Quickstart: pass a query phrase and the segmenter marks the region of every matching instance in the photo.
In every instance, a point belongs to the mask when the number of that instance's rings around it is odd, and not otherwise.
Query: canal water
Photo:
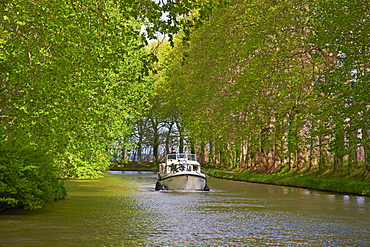
[[[0,213],[0,246],[370,246],[370,198],[313,191],[296,188],[241,182],[212,178],[208,178],[209,192],[191,192],[171,191],[159,192],[154,190],[156,175],[150,172],[111,172],[106,174],[104,179],[86,181],[74,180],[67,182],[70,197],[40,209],[31,211],[13,210]]]

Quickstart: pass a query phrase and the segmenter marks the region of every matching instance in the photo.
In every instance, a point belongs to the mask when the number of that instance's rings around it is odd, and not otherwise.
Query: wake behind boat
[[[159,164],[158,180],[156,183],[155,190],[198,190],[209,191],[209,187],[207,185],[206,175],[201,171],[201,167],[194,154],[186,154],[180,153],[178,154],[168,154],[166,158],[166,162]]]

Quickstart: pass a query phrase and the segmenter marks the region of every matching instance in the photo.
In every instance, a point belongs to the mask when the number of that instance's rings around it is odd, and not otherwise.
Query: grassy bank
[[[326,191],[349,194],[359,195],[366,196],[370,196],[370,182],[356,181],[348,179],[338,178],[331,178],[315,177],[307,175],[291,175],[257,174],[242,172],[235,172],[225,171],[214,169],[207,169],[206,171],[209,176],[220,178],[241,181],[270,184],[296,187]]]

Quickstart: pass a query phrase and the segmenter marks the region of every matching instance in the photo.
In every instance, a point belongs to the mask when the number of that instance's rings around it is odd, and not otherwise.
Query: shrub
[[[8,141],[0,140],[0,211],[11,208],[20,207],[27,209],[35,209],[40,207],[45,203],[52,203],[55,199],[64,197],[66,193],[64,186],[64,182],[58,179],[54,170],[52,160],[48,154],[42,149],[26,142],[22,142],[18,140],[13,139]]]

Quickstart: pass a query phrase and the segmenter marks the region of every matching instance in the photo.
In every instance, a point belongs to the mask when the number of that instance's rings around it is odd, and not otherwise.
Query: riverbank
[[[257,174],[245,172],[238,172],[216,169],[208,167],[206,170],[207,175],[218,178],[240,181],[286,186],[303,188],[324,191],[365,196],[370,196],[370,181],[360,181],[353,177],[347,178],[343,177],[321,176],[309,174],[308,175],[296,174],[286,174],[282,173],[278,174]],[[158,167],[153,162],[133,162],[125,163],[113,162],[110,171],[149,171],[158,172]]]
[[[370,182],[365,182],[352,180],[348,179],[338,178],[323,178],[310,176],[300,175],[292,175],[257,174],[242,172],[238,173],[238,172],[225,171],[214,169],[207,169],[206,173],[210,176],[218,178],[257,183],[271,184],[285,186],[295,187],[340,193],[347,194],[359,195],[364,196],[370,196]]]
[[[127,163],[117,162],[112,162],[111,166],[109,170],[112,171],[149,171],[158,172],[158,165],[157,165],[152,162],[140,162],[132,161]]]

